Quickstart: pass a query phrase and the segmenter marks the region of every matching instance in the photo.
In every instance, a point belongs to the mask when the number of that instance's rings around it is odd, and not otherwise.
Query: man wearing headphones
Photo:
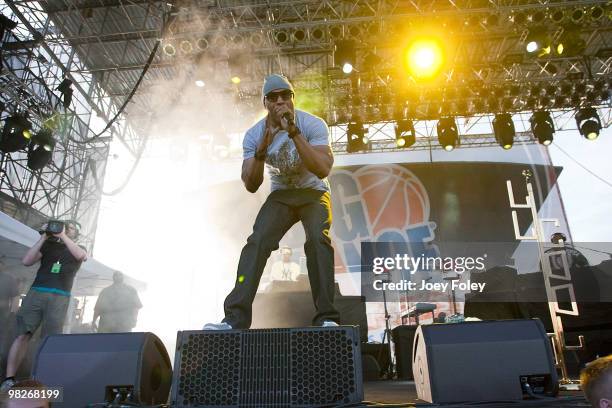
[[[74,221],[65,221],[63,230],[58,233],[43,232],[40,238],[27,252],[22,260],[23,266],[30,266],[40,261],[36,277],[17,314],[17,336],[10,349],[8,357],[6,378],[0,385],[0,393],[6,391],[14,385],[16,381],[14,377],[25,355],[31,337],[42,324],[41,338],[53,334],[61,333],[68,307],[74,278],[83,261],[87,260],[87,254],[85,248],[74,243],[79,234],[78,228],[79,224]]]

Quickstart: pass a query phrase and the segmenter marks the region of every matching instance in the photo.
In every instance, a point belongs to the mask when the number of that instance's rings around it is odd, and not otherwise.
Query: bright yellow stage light
[[[409,44],[405,57],[406,64],[409,72],[412,76],[418,79],[428,79],[437,75],[442,67],[444,60],[444,53],[441,44],[436,39],[418,39]]]

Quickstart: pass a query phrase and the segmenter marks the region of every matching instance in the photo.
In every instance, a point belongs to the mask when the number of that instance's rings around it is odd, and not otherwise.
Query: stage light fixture
[[[27,145],[32,136],[31,131],[31,124],[28,120],[26,114],[21,113],[8,117],[5,122],[0,141],[0,151],[7,153],[15,152],[24,149]]]
[[[457,127],[456,122],[454,117],[446,117],[439,120],[437,124],[437,132],[439,144],[447,151],[452,151],[459,143],[459,136]]]
[[[496,140],[501,147],[506,150],[512,148],[515,134],[515,129],[512,117],[509,113],[504,113],[500,114],[496,114],[492,122],[493,129]]]
[[[593,21],[597,21],[601,19],[604,15],[605,13],[604,9],[601,6],[597,5],[592,7],[589,11],[589,16],[592,22]]]
[[[585,15],[585,10],[582,8],[580,7],[576,7],[571,14],[571,18],[572,22],[577,23],[581,22],[583,19]]]
[[[438,75],[444,63],[444,52],[441,44],[436,38],[421,38],[413,41],[408,45],[405,55],[405,60],[406,66],[410,75],[417,79],[431,79]]]
[[[565,18],[565,11],[562,9],[557,9],[550,14],[550,18],[552,22],[556,24],[560,24]]]
[[[578,111],[575,117],[577,125],[579,131],[582,136],[589,140],[594,140],[598,138],[600,131],[602,127],[601,121],[597,112],[595,108],[590,107],[588,108],[583,108]]]
[[[54,150],[55,144],[55,140],[53,137],[53,133],[51,129],[47,128],[42,128],[31,138],[30,143],[31,145],[35,145],[39,146],[43,148],[43,150],[50,151]]]
[[[64,78],[62,82],[61,82],[56,89],[62,94],[62,102],[64,108],[68,108],[71,104],[73,92],[72,86],[73,82],[68,78]]]
[[[526,40],[526,51],[529,56],[534,56],[541,57],[550,54],[551,50],[551,44],[550,39],[544,29],[539,28],[533,30],[527,35]]]
[[[208,40],[205,38],[200,38],[196,40],[196,48],[200,51],[205,51],[208,47]]]
[[[39,170],[46,166],[50,162],[52,158],[52,152],[45,149],[41,146],[37,146],[28,152],[27,161],[27,166],[32,170]]]
[[[412,121],[403,119],[397,121],[395,126],[396,146],[402,148],[407,148],[413,145],[416,141],[416,136],[414,126]]]
[[[43,128],[34,135],[31,140],[29,146],[27,164],[28,168],[35,170],[41,169],[51,161],[52,157],[52,153],[56,143],[53,137],[52,130],[47,128]]]
[[[205,82],[202,80],[196,80],[195,83],[196,86],[199,87],[203,87],[205,86]]]
[[[363,62],[363,68],[364,70],[373,71],[379,68],[379,67],[382,62],[382,60],[377,54],[373,53],[369,53],[364,57]]]
[[[188,40],[182,40],[179,45],[179,47],[182,53],[187,54],[189,54],[193,52],[193,44]]]
[[[335,42],[334,47],[334,65],[341,68],[345,74],[350,74],[353,70],[355,66],[356,62],[356,58],[355,43],[353,40],[340,40]]]
[[[534,112],[530,119],[530,123],[532,132],[540,144],[547,146],[551,144],[553,140],[553,135],[555,131],[554,124],[551,116],[549,112],[543,111]]]
[[[176,49],[173,44],[169,43],[168,43],[163,46],[163,51],[167,56],[172,57],[176,55]]]
[[[371,146],[370,146],[368,137],[366,135],[368,129],[364,128],[363,124],[360,119],[354,117],[348,125],[347,128],[347,152],[352,153],[362,151],[370,150]]]
[[[562,56],[568,56],[570,57],[577,56],[583,53],[586,48],[586,41],[581,37],[579,27],[575,27],[571,28],[566,28],[559,38],[559,39],[555,47],[555,51],[557,55]]]

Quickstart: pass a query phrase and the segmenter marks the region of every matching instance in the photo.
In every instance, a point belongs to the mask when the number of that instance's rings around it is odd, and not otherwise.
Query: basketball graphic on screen
[[[429,218],[429,200],[424,186],[412,172],[402,166],[391,164],[385,165],[371,165],[360,168],[355,172],[354,176],[360,187],[362,199],[369,222],[371,237],[376,237],[381,231],[393,229],[402,230],[411,225],[426,222]]]

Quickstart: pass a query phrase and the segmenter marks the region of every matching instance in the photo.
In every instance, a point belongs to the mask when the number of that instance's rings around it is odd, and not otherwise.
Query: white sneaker
[[[337,327],[339,326],[338,323],[335,322],[330,320],[325,320],[321,326],[322,327]]]
[[[219,323],[209,323],[205,325],[204,326],[202,330],[233,330],[232,326],[227,323],[223,322]]]

